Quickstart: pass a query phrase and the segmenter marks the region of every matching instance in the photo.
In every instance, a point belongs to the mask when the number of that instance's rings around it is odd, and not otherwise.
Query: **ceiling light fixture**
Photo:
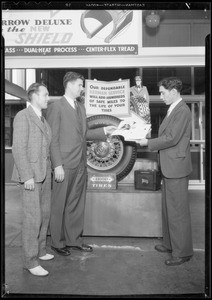
[[[150,14],[146,16],[146,23],[148,27],[152,28],[156,28],[160,23],[160,16],[158,14],[153,11],[152,10]]]

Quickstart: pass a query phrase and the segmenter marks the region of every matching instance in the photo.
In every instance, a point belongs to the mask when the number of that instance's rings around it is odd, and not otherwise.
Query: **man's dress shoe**
[[[47,253],[47,254],[41,257],[39,257],[39,259],[44,261],[51,260],[54,258],[54,255],[50,254]]]
[[[92,252],[93,250],[94,249],[90,246],[86,244],[82,244],[81,246],[66,246],[67,249],[77,250],[87,252]]]
[[[38,276],[46,276],[50,273],[48,271],[43,268],[39,265],[33,268],[27,270],[33,275]]]
[[[186,256],[188,257],[173,257],[165,261],[165,264],[168,266],[175,266],[180,265],[190,260],[191,258],[191,256]]]
[[[164,246],[159,244],[160,245],[156,245],[155,248],[158,252],[166,252],[171,253],[172,251],[168,249]]]
[[[63,256],[67,256],[71,254],[70,248],[69,250],[67,247],[60,248],[56,248],[52,246],[51,247],[52,251],[53,250],[58,254]]]

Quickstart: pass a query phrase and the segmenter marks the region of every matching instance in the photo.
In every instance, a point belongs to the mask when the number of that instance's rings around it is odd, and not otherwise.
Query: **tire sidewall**
[[[116,175],[117,181],[120,181],[129,174],[133,167],[137,156],[137,151],[136,144],[134,143],[126,143],[125,141],[121,140],[120,141],[123,146],[124,151],[123,152],[121,159],[118,164],[113,167],[113,166],[108,170],[99,170],[87,165],[87,168],[88,172],[97,173],[112,173]],[[93,129],[95,128],[113,125],[117,126],[120,122],[121,120],[118,118],[114,116],[108,115],[94,115],[87,118],[87,121],[89,129]]]

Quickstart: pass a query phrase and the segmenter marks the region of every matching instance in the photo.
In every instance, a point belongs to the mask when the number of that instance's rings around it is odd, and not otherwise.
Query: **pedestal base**
[[[135,190],[133,185],[121,185],[117,190],[111,191],[88,190],[85,209],[84,230],[84,235],[97,236],[121,236],[144,237],[162,237],[161,212],[161,191],[147,191]]]

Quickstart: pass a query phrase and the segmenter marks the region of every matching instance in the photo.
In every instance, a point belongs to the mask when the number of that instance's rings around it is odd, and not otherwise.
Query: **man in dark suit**
[[[173,77],[160,80],[159,85],[160,98],[164,101],[166,105],[170,105],[167,114],[159,128],[159,133],[157,138],[151,139],[143,139],[139,142],[141,146],[147,146],[150,151],[159,150],[159,160],[163,179],[162,190],[162,221],[163,241],[163,245],[156,245],[155,249],[160,252],[167,252],[172,253],[171,258],[165,261],[165,265],[172,266],[179,265],[187,261],[192,257],[193,253],[191,222],[188,195],[188,189],[189,175],[192,171],[191,154],[190,149],[191,127],[191,113],[189,108],[182,99],[180,94],[182,87],[182,83],[180,79]]]
[[[54,170],[54,174],[51,211],[50,224],[50,229],[52,249],[60,255],[70,255],[72,249],[81,251],[90,252],[93,250],[91,246],[84,244],[82,236],[83,232],[87,174],[86,171],[87,158],[86,147],[86,139],[93,140],[106,140],[107,133],[111,133],[116,128],[112,126],[90,130],[87,125],[85,108],[83,103],[76,100],[80,95],[83,89],[83,85],[84,77],[77,73],[73,72],[69,72],[64,75],[63,83],[65,91],[65,95],[60,100],[56,101],[48,106],[46,117],[52,129],[52,141],[50,149],[52,165]]]
[[[51,183],[51,164],[50,160],[49,149],[51,138],[51,130],[45,119],[42,118],[41,110],[46,109],[49,98],[48,90],[44,85],[37,83],[33,83],[29,88],[27,92],[29,97],[30,105],[15,115],[14,123],[12,152],[14,159],[14,167],[12,176],[12,180],[20,183],[23,201],[23,217],[22,230],[23,250],[24,268],[28,269],[31,274],[38,276],[47,276],[49,272],[40,266],[40,260],[51,260],[55,256],[46,252],[46,238],[50,215]]]

